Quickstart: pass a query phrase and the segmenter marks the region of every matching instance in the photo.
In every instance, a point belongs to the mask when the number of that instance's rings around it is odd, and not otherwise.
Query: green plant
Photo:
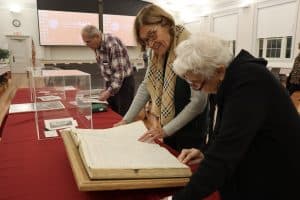
[[[9,57],[9,51],[5,49],[1,49],[0,47],[0,59],[5,59]]]

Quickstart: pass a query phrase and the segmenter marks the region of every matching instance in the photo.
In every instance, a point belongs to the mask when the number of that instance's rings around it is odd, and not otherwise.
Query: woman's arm
[[[128,123],[132,122],[137,115],[145,105],[149,99],[150,97],[150,96],[146,88],[146,86],[145,79],[140,85],[135,96],[133,101],[129,109],[125,115],[123,119],[124,120]]]
[[[189,122],[202,112],[203,112],[207,104],[208,99],[208,95],[202,92],[194,90],[191,87],[191,96],[190,101],[184,108],[176,117],[163,127],[164,132],[166,136],[170,136],[183,127]]]
[[[223,186],[226,179],[233,174],[236,167],[245,154],[257,132],[261,129],[266,117],[268,108],[269,96],[266,92],[271,87],[267,87],[265,82],[253,80],[251,82],[245,79],[235,84],[235,86],[230,88],[230,92],[226,96],[222,110],[222,120],[220,123],[220,127],[218,134],[213,142],[205,152],[205,157],[198,169],[193,175],[185,188],[177,193],[173,197],[174,200],[188,200],[197,198],[201,199],[208,195],[217,189]],[[248,76],[252,78],[255,76]]]

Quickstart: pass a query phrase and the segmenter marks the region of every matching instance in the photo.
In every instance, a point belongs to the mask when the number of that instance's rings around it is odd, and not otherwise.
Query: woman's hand
[[[113,127],[115,127],[127,124],[128,123],[124,120],[122,120],[118,122],[113,125]]]
[[[183,163],[185,164],[189,164],[189,165],[193,164],[197,164],[201,162],[204,158],[204,154],[198,149],[193,148],[189,149],[183,149],[178,157],[178,160]]]
[[[156,129],[152,129],[148,131],[139,138],[138,140],[142,142],[154,143],[154,140],[157,139],[162,139],[165,135],[165,133],[163,129],[161,128],[154,128]]]

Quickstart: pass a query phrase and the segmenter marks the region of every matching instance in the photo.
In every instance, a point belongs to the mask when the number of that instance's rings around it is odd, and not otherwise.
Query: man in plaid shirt
[[[128,54],[126,48],[119,38],[113,36],[109,34],[102,34],[99,29],[92,25],[87,25],[82,29],[81,34],[82,38],[88,47],[95,51],[96,58],[97,62],[101,71],[101,73],[106,83],[106,87],[105,91],[101,92],[100,96],[100,100],[107,100],[113,110],[123,116],[124,116],[132,102],[134,95],[134,91],[135,85],[133,75],[133,69],[130,63]]]

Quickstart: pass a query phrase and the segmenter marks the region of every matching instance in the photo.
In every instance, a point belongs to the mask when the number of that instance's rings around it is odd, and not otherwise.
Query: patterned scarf
[[[150,68],[147,75],[147,89],[150,94],[152,103],[151,112],[153,114],[159,119],[161,125],[163,126],[173,119],[175,115],[174,94],[175,87],[176,81],[176,75],[172,69],[172,65],[176,57],[175,54],[175,49],[178,44],[182,41],[187,39],[190,34],[183,26],[177,25],[175,31],[175,35],[172,43],[169,50],[169,54],[164,55],[163,57],[159,57],[154,55],[151,60]]]

